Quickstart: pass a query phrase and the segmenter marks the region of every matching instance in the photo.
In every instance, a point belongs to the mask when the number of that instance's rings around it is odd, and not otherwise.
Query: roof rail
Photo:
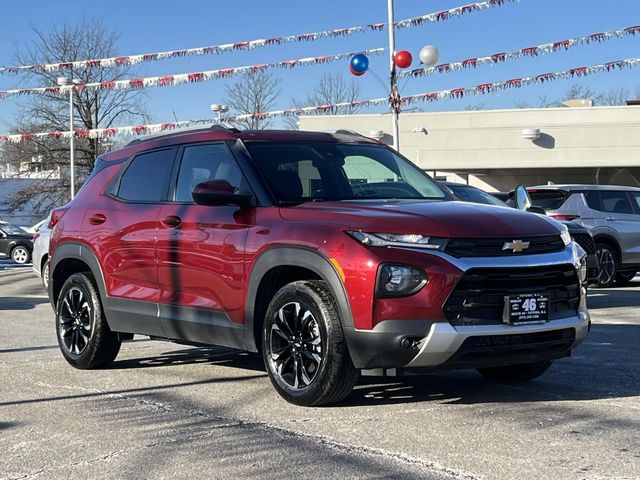
[[[155,139],[167,137],[174,135],[178,135],[186,133],[192,133],[212,131],[222,131],[234,133],[239,133],[240,130],[227,124],[221,123],[219,124],[213,124],[209,126],[204,126],[186,127],[157,133],[144,136],[143,137],[134,139],[127,143],[125,147],[137,144],[151,139]]]

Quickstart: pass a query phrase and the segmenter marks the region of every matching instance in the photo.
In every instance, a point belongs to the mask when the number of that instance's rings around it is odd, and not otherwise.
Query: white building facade
[[[468,183],[490,191],[511,190],[516,184],[579,183],[614,184],[640,186],[640,106],[598,107],[492,110],[422,113],[402,113],[400,119],[400,152],[428,173],[442,179]],[[374,131],[385,132],[384,143],[391,143],[389,135],[391,123],[390,115],[300,116],[300,130],[325,130],[349,129],[368,136]],[[531,139],[534,135],[539,129],[539,138]]]

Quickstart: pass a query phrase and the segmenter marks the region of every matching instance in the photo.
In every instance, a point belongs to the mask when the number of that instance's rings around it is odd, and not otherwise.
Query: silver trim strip
[[[460,347],[464,340],[470,337],[482,335],[509,335],[552,331],[567,328],[574,328],[576,332],[576,339],[571,348],[575,347],[586,338],[589,325],[589,315],[587,309],[580,309],[579,315],[552,321],[544,324],[516,326],[502,325],[464,326],[455,327],[447,322],[433,324],[427,337],[420,341],[420,351],[406,367],[426,367],[440,365],[450,358]]]
[[[443,252],[412,248],[405,249],[424,254],[437,256],[452,264],[461,270],[466,271],[472,268],[505,268],[528,267],[544,266],[570,264],[577,268],[576,262],[579,262],[579,256],[575,250],[575,243],[573,242],[562,251],[544,254],[506,256],[502,257],[471,257],[457,258]]]

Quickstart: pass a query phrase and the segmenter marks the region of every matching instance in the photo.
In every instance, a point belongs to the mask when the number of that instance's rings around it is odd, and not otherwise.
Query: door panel
[[[157,302],[159,290],[157,281],[156,242],[157,223],[160,207],[152,204],[127,204],[105,196],[88,209],[85,218],[84,230],[89,244],[93,246],[100,261],[108,296],[152,302]],[[105,220],[97,224],[90,219],[101,215]]]
[[[158,263],[159,302],[164,304],[221,311],[226,313],[234,323],[243,323],[242,312],[245,280],[244,247],[249,226],[237,206],[208,206],[175,204],[162,206],[157,239]],[[181,221],[179,226],[172,226],[161,221],[168,217],[178,217]]]
[[[213,180],[226,180],[237,193],[250,194],[250,189],[235,160],[225,143],[212,143],[186,146],[182,151],[173,194],[174,203],[163,206],[160,212],[157,249],[158,255],[158,280],[160,288],[159,303],[172,306],[175,311],[163,308],[167,315],[177,320],[181,319],[179,308],[196,308],[222,313],[234,323],[243,323],[243,307],[245,276],[244,244],[251,221],[253,209],[231,205],[223,206],[204,206],[193,203],[191,192],[198,183]]]

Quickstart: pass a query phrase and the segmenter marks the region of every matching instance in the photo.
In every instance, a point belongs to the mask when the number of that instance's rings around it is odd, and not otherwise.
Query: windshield
[[[0,222],[0,229],[9,235],[22,234],[26,234],[27,232],[23,229],[14,225],[7,223],[2,222],[1,224]]]
[[[341,144],[330,142],[247,142],[246,146],[272,192],[280,203],[299,203],[307,201],[339,200],[390,199],[413,199],[448,200],[450,196],[432,180],[413,164],[382,145]]]
[[[506,204],[492,195],[477,188],[464,185],[446,184],[461,201],[475,203],[507,207]]]

